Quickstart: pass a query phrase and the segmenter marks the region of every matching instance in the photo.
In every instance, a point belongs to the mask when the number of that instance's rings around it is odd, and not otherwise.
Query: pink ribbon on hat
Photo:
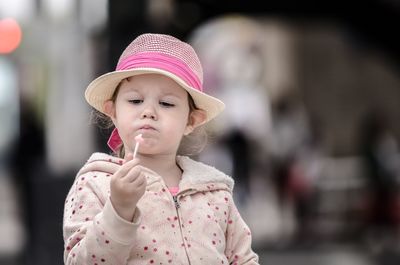
[[[202,91],[202,86],[201,82],[194,72],[190,69],[186,63],[179,59],[175,57],[161,53],[157,52],[144,52],[142,53],[134,54],[125,58],[118,63],[116,70],[128,70],[138,68],[154,68],[164,70],[173,74],[179,77],[189,85],[197,90]]]
[[[127,70],[139,68],[154,68],[164,70],[173,74],[180,78],[190,86],[199,91],[202,91],[202,83],[192,70],[188,66],[188,65],[178,58],[157,52],[144,52],[142,53],[134,54],[125,58],[117,64],[116,70]],[[112,151],[116,152],[122,143],[122,141],[120,137],[117,129],[115,128],[112,132],[109,139],[107,143]]]

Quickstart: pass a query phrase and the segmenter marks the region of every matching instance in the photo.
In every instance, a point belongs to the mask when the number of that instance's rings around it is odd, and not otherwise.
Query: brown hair
[[[183,137],[177,152],[178,155],[184,155],[191,156],[199,154],[207,144],[208,135],[203,125],[195,128],[193,132]],[[101,129],[106,129],[108,130],[114,127],[114,125],[110,117],[96,110],[92,110],[91,119],[93,123],[97,124]],[[193,99],[189,93],[187,93],[188,97],[189,111],[189,116],[193,111],[200,110],[196,105]],[[114,155],[123,158],[125,155],[125,149],[122,143],[117,149]],[[120,87],[124,79],[117,86],[110,100],[114,103],[116,101]]]

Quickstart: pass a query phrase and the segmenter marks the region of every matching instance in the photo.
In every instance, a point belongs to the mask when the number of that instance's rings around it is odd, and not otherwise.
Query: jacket
[[[145,173],[147,182],[146,191],[138,203],[133,222],[129,222],[118,216],[109,199],[110,185],[110,174],[98,171],[89,172],[82,174],[78,173],[65,201],[63,225],[64,245],[64,264],[88,265],[151,264],[189,264],[193,265],[202,264],[212,265],[217,264],[258,264],[258,256],[251,250],[251,232],[239,214],[232,197],[234,182],[232,178],[212,167],[183,156],[177,156],[177,162],[183,171],[178,194],[172,196],[161,177],[150,169]],[[123,160],[106,154],[94,153],[87,162],[100,161],[122,164]]]

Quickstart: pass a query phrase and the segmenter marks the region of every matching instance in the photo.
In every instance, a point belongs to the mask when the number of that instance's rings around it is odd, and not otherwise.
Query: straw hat
[[[104,107],[104,103],[111,98],[118,84],[124,79],[131,76],[152,73],[161,74],[171,78],[186,90],[192,97],[197,107],[207,113],[206,123],[222,112],[225,106],[223,102],[203,92],[203,73],[201,64],[197,55],[192,47],[188,44],[172,36],[160,34],[152,34],[148,33],[139,36],[129,44],[120,57],[115,71],[104,74],[92,81],[87,88],[85,93],[85,97],[88,103],[100,112],[105,113]]]

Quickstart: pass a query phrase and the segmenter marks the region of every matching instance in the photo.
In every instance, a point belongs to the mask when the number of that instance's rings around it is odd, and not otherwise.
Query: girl
[[[108,144],[119,156],[95,153],[80,171],[66,199],[63,228],[65,245],[64,260],[66,264],[98,265],[119,264],[258,264],[258,258],[251,248],[251,232],[239,214],[232,198],[233,180],[218,170],[184,156],[177,155],[182,139],[190,134],[197,128],[212,119],[224,109],[224,103],[202,92],[202,70],[198,57],[190,45],[168,35],[154,34],[143,34],[135,39],[122,53],[115,71],[101,76],[88,85],[85,96],[89,104],[110,118],[115,127]],[[137,144],[139,148],[136,157],[132,155]]]

